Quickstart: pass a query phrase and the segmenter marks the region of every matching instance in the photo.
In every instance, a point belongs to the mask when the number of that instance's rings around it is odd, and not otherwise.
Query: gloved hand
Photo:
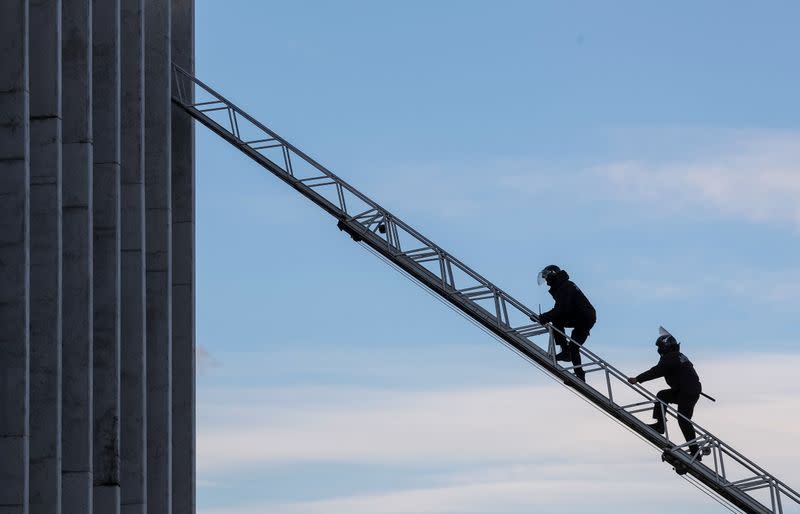
[[[541,313],[538,317],[538,322],[542,325],[543,325],[551,321],[549,317],[548,317],[546,313],[542,314]]]

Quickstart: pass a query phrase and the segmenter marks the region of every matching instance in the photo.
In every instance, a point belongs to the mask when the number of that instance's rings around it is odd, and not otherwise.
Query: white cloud
[[[367,188],[391,209],[408,214],[422,212],[454,222],[464,218],[477,219],[511,211],[517,216],[527,211],[535,200],[538,209],[530,210],[532,216],[540,216],[543,209],[566,203],[583,206],[583,211],[596,215],[611,206],[637,207],[627,218],[639,219],[641,215],[663,217],[717,219],[800,227],[800,133],[763,130],[696,129],[685,129],[683,135],[673,130],[653,130],[629,131],[632,139],[641,140],[639,146],[616,142],[615,159],[579,165],[567,159],[560,163],[544,163],[528,158],[499,158],[481,163],[410,163],[403,168],[385,169],[372,176],[381,178]],[[661,153],[651,149],[659,144],[665,148]]]
[[[198,435],[199,467],[216,470],[255,463],[301,461],[349,461],[373,463],[406,463],[437,459],[461,461],[489,458],[506,458],[542,456],[554,458],[565,441],[544,449],[527,444],[519,445],[516,441],[545,436],[540,429],[535,409],[519,409],[520,405],[547,401],[561,392],[555,387],[532,388],[510,387],[491,389],[382,393],[353,390],[312,392],[288,410],[281,409],[252,414],[248,423],[235,426],[227,425],[206,430]],[[254,445],[255,440],[270,441],[268,445]]]
[[[482,482],[436,487],[412,489],[375,494],[356,495],[313,501],[306,501],[269,505],[268,510],[272,514],[415,514],[534,512],[546,508],[549,513],[597,512],[597,507],[612,498],[617,498],[617,505],[625,506],[619,511],[636,512],[675,512],[676,504],[687,507],[693,507],[692,512],[702,511],[703,503],[681,500],[663,506],[653,505],[653,498],[667,498],[673,490],[669,485],[656,481],[639,480],[632,482],[621,482],[606,474],[604,479],[574,479],[550,476],[547,480],[509,480]],[[259,514],[267,510],[261,503],[242,507],[204,510],[202,514]]]
[[[723,131],[718,135],[725,141],[709,145],[705,153],[684,141],[685,154],[673,147],[671,157],[658,156],[638,157],[636,148],[628,149],[619,160],[590,166],[583,171],[544,174],[525,170],[521,167],[503,172],[497,182],[499,186],[527,195],[540,195],[568,189],[574,202],[577,197],[582,201],[646,204],[649,212],[678,217],[715,216],[720,218],[760,223],[787,224],[800,228],[800,137],[800,133],[759,131]],[[658,131],[650,137],[657,137]]]
[[[661,209],[674,215],[686,209],[717,214],[725,218],[759,222],[774,222],[800,225],[800,205],[797,201],[800,196],[800,134],[786,133],[740,134],[727,145],[713,150],[718,153],[669,162],[634,160],[612,163],[598,166],[592,170],[620,198],[633,198],[646,201],[655,209]]]
[[[518,512],[544,509],[550,512],[576,512],[593,505],[611,505],[609,512],[643,512],[650,496],[679,493],[692,513],[712,504],[700,494],[691,494],[651,448],[556,385],[540,385],[421,391],[378,391],[366,388],[298,388],[242,390],[241,394],[226,388],[227,399],[211,393],[200,404],[201,422],[198,427],[198,468],[202,478],[219,482],[243,472],[252,475],[265,465],[274,470],[291,463],[346,462],[386,467],[411,465],[446,464],[464,471],[433,476],[429,486],[325,498],[321,500],[266,504],[246,501],[235,508],[203,510],[203,514],[248,514],[255,512],[349,514],[372,513]],[[800,482],[797,466],[800,450],[796,442],[800,413],[795,405],[798,391],[795,375],[800,363],[800,355],[740,355],[702,366],[704,387],[718,397],[719,404],[700,403],[695,419],[791,485]]]
[[[718,279],[720,286],[725,290],[737,295],[751,298],[755,297],[760,301],[766,303],[777,303],[796,308],[800,307],[797,301],[800,296],[800,270],[779,270],[775,271],[749,270],[750,271],[731,274],[727,277]]]
[[[689,296],[696,294],[696,290],[692,285],[672,282],[673,283],[647,281],[634,278],[615,279],[612,283],[612,287],[637,297],[652,300],[668,300],[683,299]]]
[[[800,297],[800,270],[765,270],[753,268],[722,272],[718,269],[706,270],[698,277],[686,273],[682,276],[676,276],[669,282],[632,277],[615,279],[608,284],[612,290],[619,290],[641,299],[661,301],[682,300],[693,297],[706,297],[709,291],[714,291],[740,301],[755,302],[762,305],[776,305],[785,310],[796,310],[800,308],[796,300]],[[646,274],[652,276],[658,273],[651,272]]]

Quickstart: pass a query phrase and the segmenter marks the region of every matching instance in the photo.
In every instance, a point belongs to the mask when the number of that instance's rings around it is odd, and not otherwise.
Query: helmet
[[[672,334],[662,327],[659,327],[659,336],[656,341],[656,346],[660,355],[680,350],[680,344]]]
[[[544,284],[551,277],[562,270],[556,265],[548,265],[539,272],[537,278],[537,284],[540,285]]]

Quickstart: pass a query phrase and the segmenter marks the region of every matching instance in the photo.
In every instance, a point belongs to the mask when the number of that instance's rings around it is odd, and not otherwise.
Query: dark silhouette
[[[556,355],[557,360],[571,362],[575,366],[579,366],[582,362],[578,345],[583,345],[590,334],[590,331],[596,322],[596,311],[587,298],[574,282],[570,281],[567,272],[554,265],[548,265],[540,272],[537,281],[540,285],[545,281],[549,287],[549,291],[555,302],[553,309],[539,315],[538,319],[532,315],[531,319],[542,324],[550,323],[562,333],[567,327],[572,328],[571,339],[577,344],[569,344],[566,338],[560,333],[555,332],[555,340],[562,351]],[[585,382],[585,373],[582,367],[574,368],[576,377]]]
[[[678,423],[687,442],[695,439],[696,433],[692,424],[687,420],[692,418],[695,406],[699,399],[702,389],[701,383],[693,365],[685,355],[680,352],[680,343],[668,332],[662,327],[656,343],[658,352],[661,356],[659,362],[652,368],[627,380],[632,384],[643,382],[663,377],[671,389],[660,390],[656,396],[665,403],[677,404],[677,411],[687,419],[678,417]],[[653,412],[653,418],[657,421],[647,426],[661,434],[665,433],[665,421],[661,405],[656,403]],[[696,455],[697,460],[701,459],[697,444],[689,445],[689,454]]]

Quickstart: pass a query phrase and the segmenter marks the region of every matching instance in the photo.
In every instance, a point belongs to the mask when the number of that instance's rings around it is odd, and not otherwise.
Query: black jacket
[[[549,291],[555,302],[553,309],[541,314],[539,318],[541,323],[551,322],[558,325],[573,327],[586,327],[590,328],[596,323],[596,311],[587,298],[574,282],[569,280],[569,276],[566,271],[562,270],[548,281]]]
[[[661,356],[657,365],[642,373],[636,377],[638,382],[643,382],[663,377],[669,386],[678,393],[694,395],[699,394],[702,390],[701,382],[692,364],[687,357],[678,351],[673,351]]]

